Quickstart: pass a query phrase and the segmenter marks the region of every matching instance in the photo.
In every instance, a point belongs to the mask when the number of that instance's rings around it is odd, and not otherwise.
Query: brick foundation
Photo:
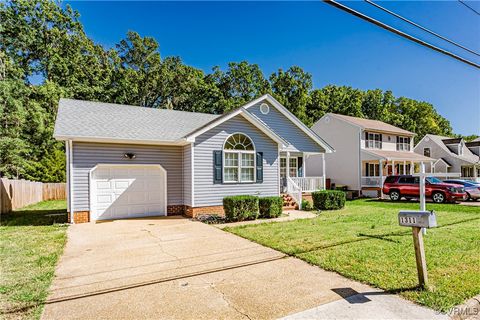
[[[79,212],[74,212],[73,218],[73,222],[76,224],[81,223],[85,223],[90,222],[90,215],[89,211],[83,211]],[[70,221],[70,213],[68,213],[68,221]]]
[[[186,216],[194,218],[200,215],[216,215],[223,216],[225,215],[223,206],[217,206],[199,207],[195,207],[185,206],[186,208],[185,214]]]
[[[224,216],[224,211],[223,206],[196,207],[194,208],[184,205],[167,205],[167,216],[181,215],[185,215],[189,217],[195,217],[201,215],[217,215]],[[83,211],[79,212],[74,212],[74,223],[76,224],[81,223],[85,223],[90,222],[90,215],[89,211]],[[68,221],[70,221],[70,213],[68,213]]]
[[[178,215],[182,215],[186,214],[186,209],[187,211],[188,206],[182,205],[168,205],[167,208],[167,216]]]
[[[313,200],[312,195],[311,193],[303,193],[302,195],[302,199],[308,201],[312,204],[313,204]]]

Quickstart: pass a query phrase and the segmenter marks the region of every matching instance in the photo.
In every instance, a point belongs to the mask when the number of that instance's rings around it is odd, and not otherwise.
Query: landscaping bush
[[[282,214],[283,200],[281,197],[275,196],[271,196],[273,197],[267,197],[259,198],[259,217],[264,218],[274,218],[278,217]]]
[[[225,217],[226,221],[231,222],[236,221],[253,220],[257,218],[259,214],[259,198],[255,196],[245,195],[241,195],[237,196],[232,196],[224,197],[223,202]]]
[[[207,214],[205,215],[198,215],[195,219],[195,220],[208,224],[220,224],[225,222],[225,218],[216,214]]]
[[[310,201],[304,199],[303,201],[302,199],[302,210],[307,211],[311,211],[313,209],[312,205]]]
[[[346,198],[345,192],[341,191],[333,190],[325,190],[312,193],[313,205],[316,210],[332,210],[339,209],[343,208],[345,204]]]

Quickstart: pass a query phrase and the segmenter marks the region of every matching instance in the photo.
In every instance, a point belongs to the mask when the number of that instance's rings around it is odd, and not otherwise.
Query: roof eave
[[[124,139],[105,137],[78,136],[58,135],[53,136],[56,140],[63,141],[85,142],[104,143],[127,144],[157,145],[171,145],[182,146],[191,143],[185,139],[171,140],[165,141],[150,139],[144,140],[146,139]]]

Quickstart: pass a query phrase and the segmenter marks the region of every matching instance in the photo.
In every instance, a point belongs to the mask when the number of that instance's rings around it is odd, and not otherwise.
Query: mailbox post
[[[422,228],[431,228],[437,226],[435,213],[432,211],[400,211],[398,215],[399,226],[412,227],[412,231],[418,276],[420,286],[425,288],[428,287],[428,277],[425,254],[423,239]]]

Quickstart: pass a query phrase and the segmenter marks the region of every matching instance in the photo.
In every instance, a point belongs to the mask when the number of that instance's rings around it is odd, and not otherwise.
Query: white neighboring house
[[[328,113],[313,125],[312,130],[321,137],[335,149],[335,153],[325,154],[325,159],[328,170],[328,178],[337,185],[346,185],[349,190],[357,190],[365,196],[380,196],[385,176],[400,174],[410,174],[418,171],[420,162],[433,164],[436,160],[430,157],[413,152],[413,133],[380,121]],[[312,154],[306,161],[306,170],[307,176],[323,175],[321,168],[321,157]]]
[[[472,180],[480,182],[480,139],[477,139],[471,142],[466,142],[461,138],[452,138],[428,134],[415,146],[414,151],[418,154],[438,159],[434,165],[433,170],[438,172],[461,173],[461,179]],[[446,163],[446,170],[444,170],[445,165],[442,163]]]

